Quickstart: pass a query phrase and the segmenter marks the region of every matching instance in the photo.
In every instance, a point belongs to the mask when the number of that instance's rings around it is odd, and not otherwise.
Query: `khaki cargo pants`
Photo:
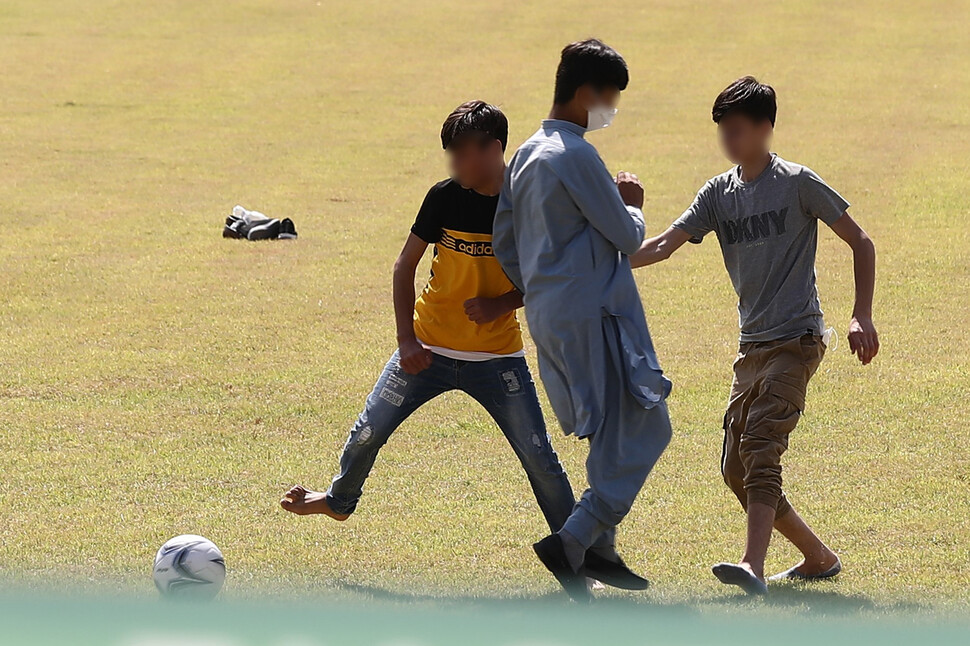
[[[783,516],[792,509],[782,490],[782,474],[781,457],[787,448],[789,435],[795,428],[804,409],[807,385],[820,364],[826,348],[819,336],[808,333],[792,339],[760,343],[741,343],[734,367],[734,377],[728,406],[724,419],[724,441],[721,466],[723,478],[746,510],[750,503],[766,504],[776,509],[776,519]]]

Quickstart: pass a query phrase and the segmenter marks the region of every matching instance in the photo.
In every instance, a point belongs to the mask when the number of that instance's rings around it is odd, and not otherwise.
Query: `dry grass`
[[[481,97],[503,105],[512,121],[512,142],[527,138],[547,110],[559,47],[570,40],[597,34],[625,54],[633,74],[615,127],[593,137],[612,170],[631,169],[647,181],[649,226],[657,231],[679,214],[705,179],[724,169],[708,116],[711,99],[730,79],[751,72],[774,84],[780,94],[777,152],[814,168],[853,203],[852,212],[874,237],[879,253],[877,316],[884,352],[869,369],[855,365],[844,346],[824,361],[787,463],[788,490],[805,515],[842,554],[848,569],[837,583],[812,592],[779,595],[783,609],[819,606],[865,612],[912,606],[966,610],[970,580],[970,418],[964,402],[970,389],[967,152],[970,148],[968,3],[643,2],[618,9],[581,2],[488,4],[277,1],[120,3],[12,1],[0,8],[0,205],[4,226],[0,241],[0,570],[6,578],[33,583],[56,580],[150,595],[149,563],[156,547],[174,533],[204,533],[223,547],[231,570],[230,596],[311,592],[351,599],[389,593],[447,598],[538,596],[556,589],[528,549],[544,525],[511,452],[484,412],[463,396],[446,396],[415,414],[383,452],[358,514],[344,525],[287,516],[275,501],[295,480],[322,487],[332,475],[344,436],[394,344],[389,269],[426,188],[445,174],[436,136],[442,116],[466,98]],[[735,302],[715,245],[710,241],[638,276],[655,340],[676,389],[670,403],[677,437],[621,531],[621,550],[657,584],[637,600],[717,608],[731,594],[714,584],[706,567],[739,552],[743,520],[718,476],[719,427],[736,339]],[[298,242],[250,244],[219,238],[220,218],[236,203],[296,219]],[[825,231],[818,260],[819,284],[829,321],[844,331],[851,306],[851,264],[847,248]],[[552,429],[578,490],[585,447]],[[773,569],[789,565],[795,554],[779,541],[768,559]]]

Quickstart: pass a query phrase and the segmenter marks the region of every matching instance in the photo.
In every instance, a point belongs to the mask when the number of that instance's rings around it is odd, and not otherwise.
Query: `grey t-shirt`
[[[849,204],[810,169],[773,155],[770,164],[755,180],[742,182],[737,167],[711,179],[703,186],[692,204],[673,225],[691,235],[693,242],[699,243],[708,232],[715,231],[720,244],[725,264],[739,299],[740,342],[762,342],[792,338],[810,331],[821,335],[824,326],[815,277],[815,262],[819,219],[830,226],[844,214]]]

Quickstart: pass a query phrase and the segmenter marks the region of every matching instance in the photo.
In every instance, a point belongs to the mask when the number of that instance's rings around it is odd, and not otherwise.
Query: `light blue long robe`
[[[654,408],[668,396],[672,384],[662,373],[647,327],[643,308],[627,255],[634,253],[643,241],[645,226],[641,210],[624,205],[613,179],[594,147],[584,139],[585,129],[571,122],[546,119],[539,130],[516,151],[507,171],[493,227],[493,251],[511,280],[523,293],[530,333],[537,346],[540,374],[555,413],[565,433],[585,437],[602,429],[608,406],[614,406],[618,393],[609,390],[625,386],[644,409]]]

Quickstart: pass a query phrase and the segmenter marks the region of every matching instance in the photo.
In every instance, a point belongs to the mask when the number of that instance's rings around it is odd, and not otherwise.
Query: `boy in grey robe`
[[[530,331],[537,348],[540,374],[555,413],[565,433],[591,441],[586,465],[589,486],[561,530],[533,545],[537,555],[574,599],[585,602],[584,566],[607,559],[626,570],[615,550],[589,549],[604,542],[629,511],[646,478],[671,439],[671,430],[665,400],[671,387],[658,364],[627,254],[635,253],[642,243],[645,227],[642,213],[643,189],[635,175],[621,173],[614,179],[584,133],[610,125],[620,93],[628,84],[628,68],[620,55],[597,39],[570,44],[563,51],[557,74],[554,107],[538,131],[516,151],[506,173],[493,228],[493,252],[514,284],[522,292]],[[647,582],[630,572],[631,581]]]

